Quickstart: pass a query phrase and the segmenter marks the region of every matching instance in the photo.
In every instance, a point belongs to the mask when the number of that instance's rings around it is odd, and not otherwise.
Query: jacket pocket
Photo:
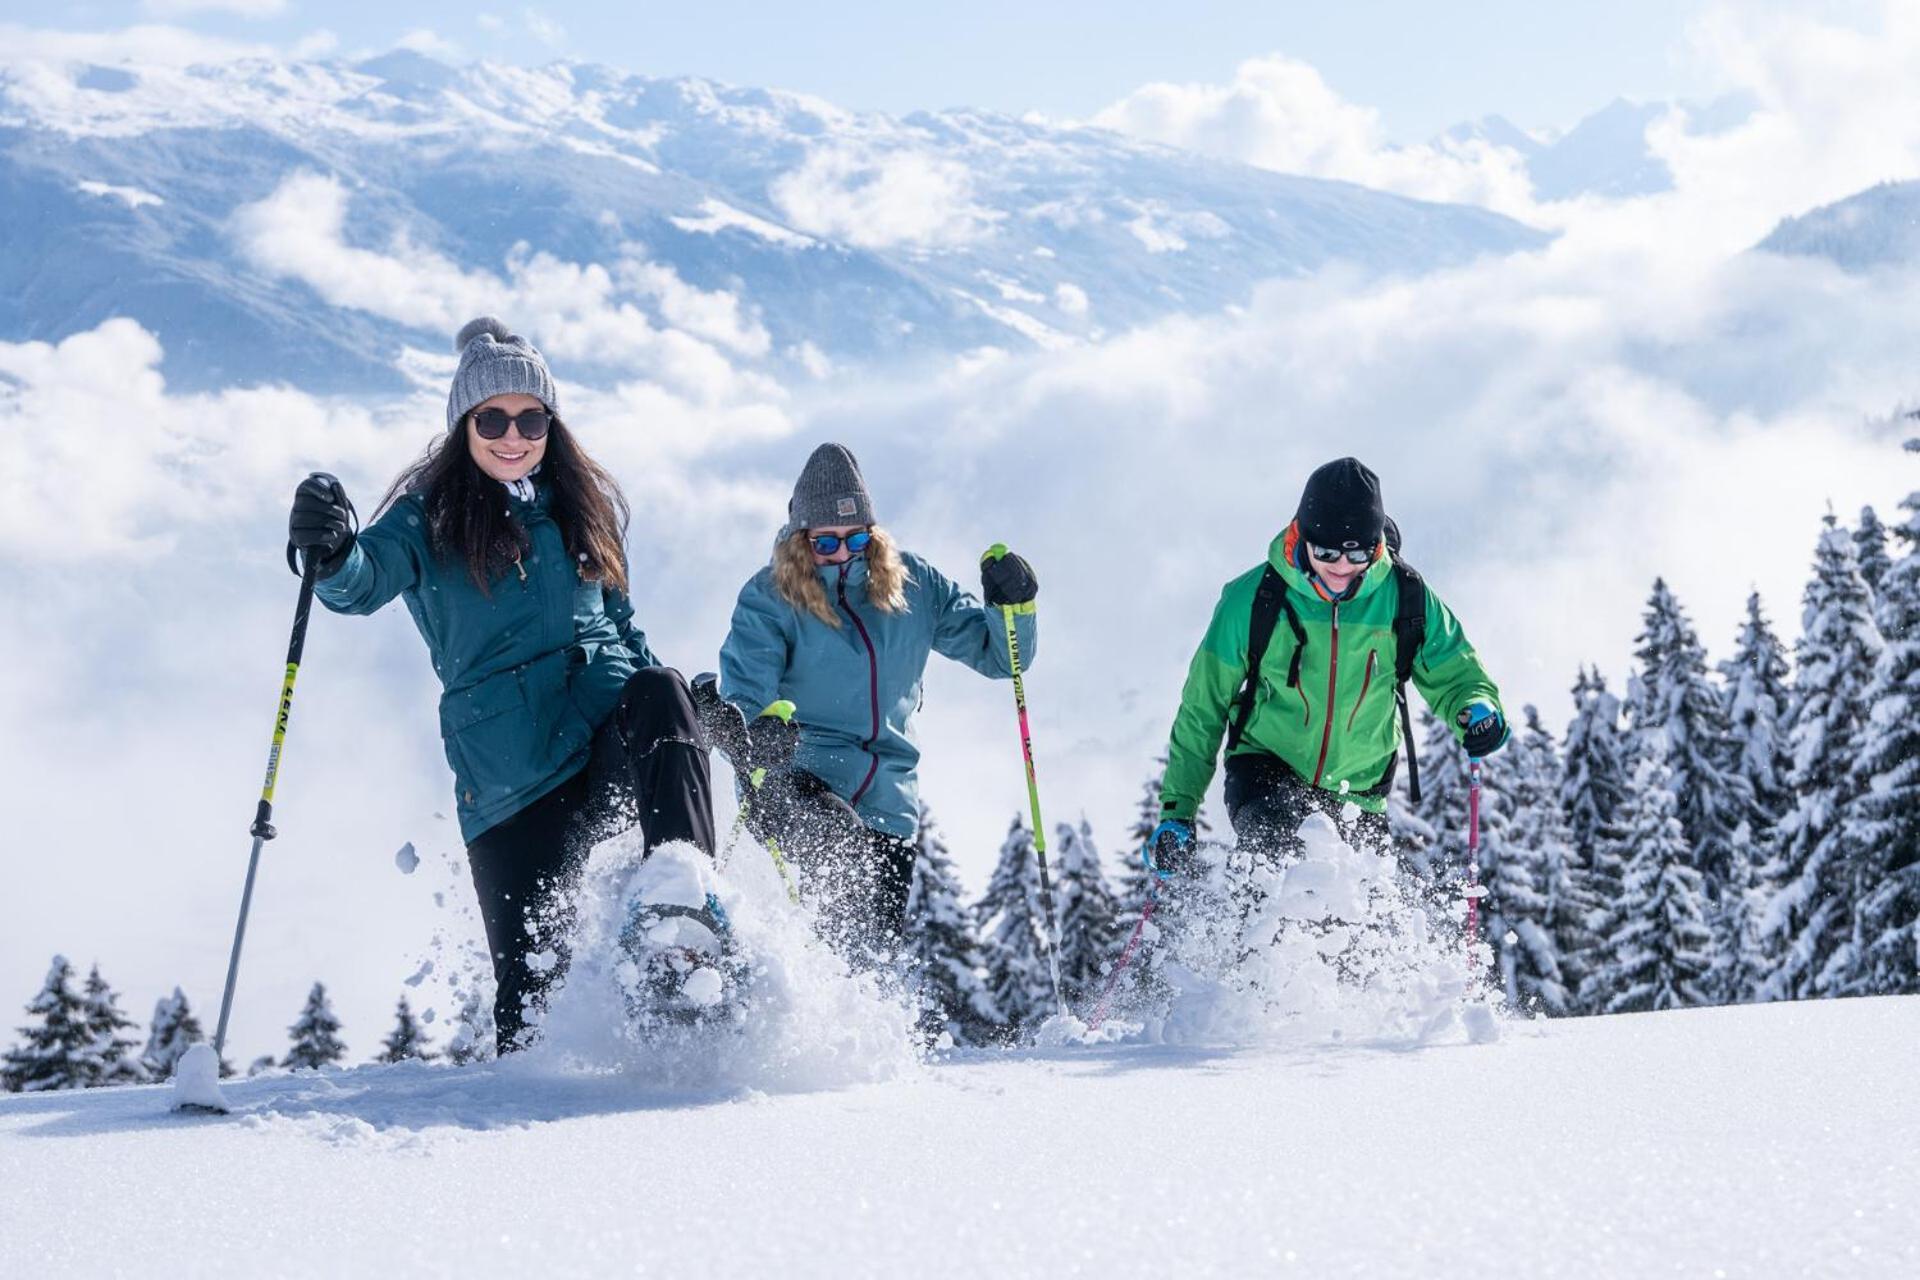
[[[514,724],[525,722],[526,699],[519,670],[502,671],[471,687],[443,695],[440,707],[441,728],[447,760],[455,774],[461,802],[469,807],[500,799],[511,791],[517,771]]]

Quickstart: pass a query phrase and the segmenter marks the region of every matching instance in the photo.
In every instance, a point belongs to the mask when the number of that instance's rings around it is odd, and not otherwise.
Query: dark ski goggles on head
[[[832,555],[838,552],[843,543],[850,553],[857,554],[864,552],[869,544],[872,535],[870,529],[863,529],[843,536],[834,534],[810,535],[813,550],[819,555]]]
[[[1309,542],[1307,546],[1309,553],[1314,560],[1324,563],[1333,564],[1343,559],[1352,564],[1363,565],[1370,563],[1375,557],[1375,547],[1339,549],[1322,547]]]
[[[523,440],[531,442],[540,440],[545,436],[555,419],[543,406],[522,411],[519,415],[510,415],[498,408],[489,408],[475,412],[472,417],[477,432],[482,439],[497,440],[504,436],[509,426],[515,426]]]

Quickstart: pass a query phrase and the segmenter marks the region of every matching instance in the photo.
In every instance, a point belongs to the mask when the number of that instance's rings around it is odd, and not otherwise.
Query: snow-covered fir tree
[[[1625,817],[1623,843],[1631,852],[1627,858],[1620,918],[1606,945],[1605,962],[1596,968],[1596,983],[1609,994],[1603,1011],[1612,1013],[1667,1009],[1708,1003],[1712,948],[1703,878],[1696,867],[1680,821],[1668,766],[1655,756],[1642,764]]]
[[[376,1062],[392,1064],[411,1059],[430,1060],[436,1056],[429,1046],[425,1029],[413,1013],[407,996],[403,993],[398,1000],[395,1013],[395,1026],[382,1043],[382,1051],[374,1057]]]
[[[1855,989],[1878,994],[1920,993],[1920,491],[1903,500],[1904,519],[1894,530],[1901,552],[1881,578],[1876,617],[1884,644],[1865,695],[1868,708],[1847,817],[1860,846],[1871,853],[1875,875],[1864,900],[1856,905],[1858,933],[1866,952],[1854,983]],[[1920,441],[1913,441],[1908,448],[1920,453]]]
[[[1787,652],[1765,615],[1758,592],[1749,594],[1747,609],[1731,658],[1719,665],[1725,681],[1727,720],[1737,746],[1736,769],[1744,778],[1753,801],[1752,819],[1756,830],[1764,835],[1793,806],[1788,784],[1792,763],[1784,732],[1784,720],[1790,704]]]
[[[1636,652],[1638,668],[1629,686],[1628,721],[1640,754],[1663,760],[1678,804],[1678,815],[1711,899],[1717,901],[1726,874],[1733,832],[1751,811],[1752,801],[1735,763],[1739,750],[1728,721],[1724,700],[1709,678],[1706,653],[1684,611],[1662,578],[1656,581],[1645,612]]]
[[[484,1005],[478,989],[467,991],[454,1022],[454,1029],[444,1052],[448,1062],[456,1066],[463,1066],[489,1057],[495,1040],[490,1010]]]
[[[1762,929],[1779,958],[1763,994],[1772,999],[1804,998],[1851,989],[1853,974],[1864,964],[1855,910],[1873,886],[1874,852],[1862,847],[1861,833],[1845,820],[1855,797],[1855,767],[1866,744],[1867,691],[1882,645],[1870,612],[1870,592],[1858,571],[1853,541],[1829,514],[1817,546],[1812,576],[1807,586],[1789,734],[1795,807],[1780,823],[1778,859],[1769,876],[1778,887]]]
[[[1889,553],[1887,531],[1873,507],[1869,505],[1863,507],[1860,513],[1860,522],[1853,533],[1856,561],[1859,572],[1877,602],[1886,575],[1892,563]]]
[[[55,956],[42,987],[25,1008],[33,1021],[18,1030],[24,1041],[10,1049],[0,1063],[0,1086],[11,1092],[31,1092],[85,1088],[90,1082],[88,1054],[92,1039],[82,997],[73,988],[74,973],[65,956]]]
[[[1577,993],[1598,944],[1591,927],[1597,905],[1584,867],[1579,862],[1560,797],[1565,778],[1562,754],[1531,704],[1525,708],[1526,730],[1509,749],[1522,752],[1528,764],[1515,794],[1515,841],[1534,850],[1541,870],[1541,891],[1546,901],[1541,925],[1546,936],[1540,948],[1551,953],[1559,970],[1559,992],[1540,991],[1541,1008],[1555,1016],[1578,1011]]]
[[[1055,827],[1058,876],[1055,895],[1060,951],[1058,961],[1063,995],[1072,1009],[1099,997],[1108,970],[1117,957],[1120,940],[1118,903],[1108,886],[1089,822],[1083,817],[1078,827],[1062,822]]]
[[[1713,938],[1713,965],[1709,981],[1710,996],[1720,1004],[1739,1004],[1761,999],[1774,964],[1774,954],[1761,928],[1772,892],[1763,876],[1771,843],[1755,835],[1750,823],[1743,823],[1734,833],[1727,877],[1709,923]]]
[[[903,956],[920,1002],[922,1028],[932,1037],[944,1031],[958,1044],[981,1046],[1004,1036],[1005,1022],[988,989],[986,966],[974,916],[963,906],[958,879],[947,845],[926,803],[921,801],[910,892],[907,905]]]
[[[1566,819],[1574,863],[1582,869],[1585,889],[1593,905],[1584,926],[1594,943],[1573,1002],[1578,1013],[1601,1013],[1612,994],[1599,981],[1605,968],[1601,961],[1606,942],[1621,923],[1625,860],[1622,825],[1631,789],[1632,742],[1622,730],[1620,700],[1609,691],[1601,672],[1581,667],[1572,690],[1574,710],[1563,749],[1560,803]]]
[[[141,1059],[152,1079],[163,1081],[170,1079],[181,1056],[194,1044],[203,1042],[207,1038],[182,989],[176,986],[170,995],[161,997],[156,1002],[150,1023],[149,1034]]]
[[[1118,914],[1115,925],[1125,934],[1131,932],[1153,887],[1154,878],[1146,868],[1142,854],[1161,820],[1162,808],[1161,794],[1166,758],[1164,754],[1156,759],[1153,771],[1143,783],[1133,821],[1127,833],[1122,872],[1117,881]]]
[[[346,1058],[346,1048],[338,1034],[342,1026],[331,1008],[323,983],[315,982],[298,1018],[288,1029],[292,1045],[281,1063],[291,1069],[316,1069],[340,1063]]]
[[[1015,815],[1001,849],[986,895],[976,904],[975,915],[983,931],[988,971],[988,988],[994,1002],[1013,1031],[1037,1024],[1055,1012],[1036,856],[1032,834],[1023,817]]]
[[[103,977],[96,962],[91,968],[83,994],[83,1013],[89,1037],[86,1059],[89,1086],[143,1083],[150,1078],[134,1051],[136,1040],[123,1034],[138,1025],[119,1009],[117,995]]]
[[[1535,763],[1521,740],[1483,763],[1479,821],[1478,878],[1486,893],[1480,903],[1480,937],[1493,949],[1495,978],[1509,1005],[1517,1010],[1559,1012],[1566,1007],[1565,987],[1554,940],[1547,923],[1548,911],[1546,853],[1535,840],[1544,833],[1528,826],[1523,809],[1527,793],[1545,790],[1547,783],[1530,778]]]

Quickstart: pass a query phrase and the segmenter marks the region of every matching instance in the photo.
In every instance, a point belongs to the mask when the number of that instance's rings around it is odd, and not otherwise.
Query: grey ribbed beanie
[[[800,529],[875,523],[871,496],[855,458],[845,446],[835,443],[825,443],[816,448],[803,468],[789,505],[789,518],[781,534],[784,539]]]
[[[465,324],[455,337],[455,348],[460,357],[448,399],[447,424],[450,432],[473,407],[501,394],[525,394],[539,399],[552,414],[559,415],[557,389],[542,354],[527,340],[510,332],[502,320],[484,315]]]

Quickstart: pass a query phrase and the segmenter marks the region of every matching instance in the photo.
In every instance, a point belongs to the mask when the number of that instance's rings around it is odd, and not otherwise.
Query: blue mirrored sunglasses
[[[850,553],[857,554],[864,552],[871,539],[871,530],[860,530],[846,535],[826,534],[811,536],[811,544],[815,553],[822,555],[832,555],[837,553],[843,543]]]

